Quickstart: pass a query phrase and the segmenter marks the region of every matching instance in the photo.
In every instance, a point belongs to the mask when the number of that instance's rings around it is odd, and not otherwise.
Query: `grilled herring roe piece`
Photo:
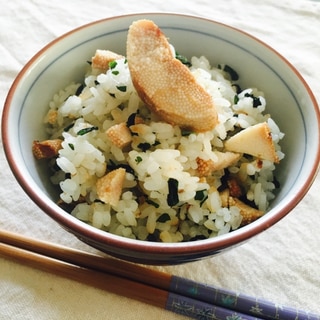
[[[248,205],[243,202],[239,199],[234,196],[231,195],[230,189],[226,189],[219,193],[221,201],[222,207],[226,207],[229,208],[232,206],[234,206],[238,208],[242,217],[242,220],[240,225],[241,227],[246,225],[256,220],[261,217],[264,213],[263,211],[259,210]],[[232,191],[235,192],[235,190]]]
[[[240,198],[243,194],[242,189],[238,182],[236,178],[229,178],[227,181],[228,189],[230,193],[230,196],[237,198]]]
[[[175,58],[169,43],[166,37],[159,28],[159,27],[149,20],[137,20],[130,26],[127,39],[127,52],[128,66],[130,71],[132,82],[140,97],[152,111],[164,120],[169,123],[178,125],[183,128],[192,130],[196,132],[201,132],[212,130],[218,122],[218,115],[211,96],[196,80],[188,68],[179,60]]]
[[[205,177],[211,175],[212,172],[216,171],[221,170],[230,166],[235,163],[240,159],[242,155],[238,153],[228,152],[220,152],[216,151],[215,153],[217,156],[217,161],[214,161],[210,159],[208,160],[204,160],[199,157],[198,156],[196,160],[197,164],[197,171],[199,176],[201,177]]]
[[[100,73],[101,72],[105,72],[109,69],[110,65],[110,63],[116,60],[124,58],[123,56],[108,50],[98,50],[100,49],[96,50],[95,54],[92,58],[92,69],[98,69]]]
[[[263,122],[247,128],[239,132],[233,136],[225,142],[225,147],[227,151],[231,151],[235,152],[244,153],[255,156],[259,158],[269,160],[275,163],[279,163],[279,158],[275,150],[269,126],[266,122]]]
[[[116,206],[119,202],[122,191],[123,184],[125,179],[126,171],[124,168],[119,168],[111,171],[101,178],[97,180],[96,185],[97,193],[100,200],[111,205],[112,206]]]
[[[240,226],[244,226],[256,220],[261,217],[264,213],[263,211],[254,208],[246,204],[240,200],[236,198],[232,197],[229,197],[229,207],[232,206],[236,206],[240,211],[241,217],[242,215],[242,220]]]
[[[61,139],[55,139],[51,140],[47,140],[41,141],[41,142],[37,140],[33,141],[32,150],[34,157],[39,160],[42,159],[47,159],[52,158],[58,155],[58,151],[63,147],[61,147],[62,141]]]
[[[107,135],[110,141],[117,147],[121,149],[129,145],[132,140],[132,136],[130,131],[126,124],[127,123],[122,122],[124,123],[117,124],[110,127],[106,132]]]

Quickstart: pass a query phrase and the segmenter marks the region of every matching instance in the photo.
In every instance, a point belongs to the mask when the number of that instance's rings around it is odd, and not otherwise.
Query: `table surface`
[[[287,58],[299,71],[312,89],[318,101],[320,101],[320,37],[320,2],[308,0],[283,1],[273,0],[258,1],[254,0],[202,0],[166,1],[150,0],[141,5],[135,0],[101,1],[103,0],[87,1],[0,0],[0,105],[2,109],[7,93],[15,77],[28,60],[45,45],[58,36],[74,28],[92,21],[121,14],[140,12],[174,12],[196,15],[216,20],[244,30],[266,42]],[[276,225],[248,242],[223,254],[201,261],[178,266],[150,267],[194,280],[269,300],[282,305],[288,305],[320,314],[319,294],[320,282],[320,177],[318,176],[306,196],[296,208]],[[73,281],[0,258],[0,319],[185,319],[176,314]],[[69,234],[41,211],[24,193],[13,176],[7,164],[1,142],[0,149],[0,228],[91,252],[97,252]]]

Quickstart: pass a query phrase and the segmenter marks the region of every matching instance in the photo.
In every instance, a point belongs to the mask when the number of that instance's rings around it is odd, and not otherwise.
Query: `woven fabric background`
[[[68,31],[86,23],[111,16],[137,12],[173,12],[197,15],[219,21],[244,30],[266,42],[283,55],[299,70],[320,102],[320,2],[307,0],[266,0],[262,1],[250,0],[202,0],[166,1],[150,0],[143,3],[132,0],[105,1],[101,0],[87,1],[0,0],[0,106],[2,110],[6,95],[15,77],[27,61],[48,42]],[[320,313],[319,295],[320,281],[320,177],[318,176],[313,186],[300,204],[286,217],[275,226],[246,243],[223,254],[205,260],[184,265],[168,267],[152,267],[177,275],[273,301],[281,305],[286,305]],[[40,271],[0,258],[0,319],[148,319],[185,319],[163,310],[87,286],[83,284]],[[97,252],[68,233],[48,217],[25,195],[10,171],[0,141],[0,228],[92,252]]]

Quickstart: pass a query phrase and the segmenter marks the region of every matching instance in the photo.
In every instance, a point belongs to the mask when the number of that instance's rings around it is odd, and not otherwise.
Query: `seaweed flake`
[[[109,62],[109,67],[110,69],[114,69],[117,65],[117,61],[115,60]]]
[[[116,86],[117,89],[122,92],[126,92],[127,88],[127,86]]]
[[[151,148],[151,144],[150,143],[146,143],[146,142],[144,143],[140,143],[137,147],[143,151],[144,152],[145,152]]]
[[[134,113],[130,114],[128,118],[126,123],[127,127],[129,127],[135,124],[135,119],[137,115],[137,113]]]
[[[67,132],[73,127],[75,123],[73,122],[70,124],[66,127],[65,127],[63,131],[66,132]]]
[[[237,81],[239,79],[239,75],[238,74],[233,68],[228,65],[220,65],[219,63],[218,68],[224,71],[230,75],[232,81]]]
[[[256,108],[261,105],[261,101],[260,101],[259,97],[255,97],[253,94],[245,93],[244,97],[245,95],[245,97],[249,97],[253,99],[253,108]]]
[[[75,93],[76,96],[79,96],[80,95],[84,88],[84,84],[81,84],[77,89]]]
[[[177,204],[178,204],[179,200],[178,193],[178,180],[177,180],[173,178],[169,178],[168,181],[168,187],[169,191],[167,197],[167,203],[169,206],[173,206]]]
[[[152,200],[148,199],[146,199],[146,202],[151,205],[155,207],[155,208],[159,208],[161,206],[159,204]]]
[[[94,126],[86,128],[84,128],[78,131],[77,134],[78,135],[80,135],[81,136],[86,134],[95,130],[98,130],[98,127]]]
[[[180,54],[177,51],[175,57],[175,58],[179,60],[180,62],[188,67],[191,67],[192,65],[188,59],[184,56]]]
[[[162,214],[158,217],[157,222],[164,223],[171,220],[170,215],[168,213],[164,213]]]
[[[196,194],[194,198],[195,200],[200,201],[200,207],[202,206],[204,202],[208,199],[207,191],[204,189],[205,190],[200,190],[196,191]]]
[[[135,160],[135,161],[137,164],[141,162],[142,160],[143,159],[139,156],[137,156]]]
[[[242,90],[240,86],[240,85],[233,83],[235,84],[230,85],[235,88],[236,93],[239,94]]]
[[[127,173],[129,173],[135,176],[135,172],[134,171],[130,166],[130,165],[119,163],[121,164],[117,164],[111,160],[110,160],[108,165],[107,163],[107,169],[110,171],[117,170],[115,169],[121,168],[125,169]]]

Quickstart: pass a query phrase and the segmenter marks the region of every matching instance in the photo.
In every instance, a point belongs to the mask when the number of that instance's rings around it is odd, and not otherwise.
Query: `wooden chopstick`
[[[167,292],[157,288],[145,285],[141,283],[129,280],[125,278],[117,277],[111,274],[105,273],[71,264],[22,249],[6,244],[0,242],[0,254],[10,258],[15,261],[20,262],[27,266],[49,272],[89,285],[93,286],[99,289],[105,290],[143,302],[159,307],[163,307],[167,300]],[[149,295],[143,294],[147,289]],[[153,298],[157,296],[157,300]]]
[[[48,271],[106,290],[179,313],[186,313],[182,305],[188,306],[192,305],[194,312],[188,317],[197,317],[205,311],[216,316],[211,319],[226,319],[225,313],[242,315],[242,319],[272,319],[295,320],[302,319],[319,320],[320,316],[292,308],[279,306],[274,303],[226,290],[209,286],[186,279],[113,258],[104,257],[44,241],[40,241],[3,230],[0,230],[0,254],[25,263],[32,267],[39,267],[43,270]],[[101,278],[107,277],[113,285],[105,285]],[[136,296],[136,285],[144,287],[138,291],[143,296]],[[133,292],[127,290],[128,286],[134,288]],[[153,300],[154,295],[162,298]],[[86,274],[82,280],[82,273]],[[123,283],[125,290],[121,287]]]
[[[99,256],[95,254],[90,253],[75,249],[45,241],[37,240],[4,230],[0,230],[0,242],[6,243],[10,245],[43,255],[59,260],[63,261],[86,268],[108,273],[127,278],[139,282],[166,290],[170,287],[171,275],[161,272],[143,267],[135,264],[112,258]]]
[[[26,250],[6,243],[0,242],[0,255],[33,268],[35,268],[61,276],[104,290],[161,308],[195,319],[199,319],[199,317],[206,319],[224,320],[231,316],[237,316],[241,319],[246,320],[257,320],[262,319],[235,312],[234,311],[183,296],[135,281],[120,277],[104,272],[82,267],[37,253]],[[22,236],[17,236],[20,240]],[[27,247],[31,246],[28,242]]]

